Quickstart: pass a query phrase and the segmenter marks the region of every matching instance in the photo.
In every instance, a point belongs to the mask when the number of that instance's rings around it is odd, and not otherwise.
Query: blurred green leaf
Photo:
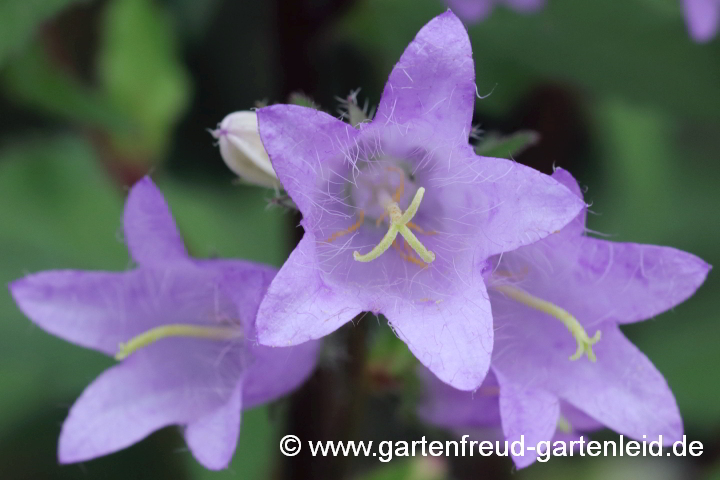
[[[550,82],[575,85],[595,95],[614,95],[638,102],[656,104],[667,111],[704,118],[720,118],[720,90],[717,85],[720,74],[720,42],[698,45],[689,39],[679,6],[671,16],[665,9],[652,7],[647,0],[628,0],[621,2],[580,2],[576,0],[553,0],[538,14],[522,15],[505,8],[497,8],[487,20],[470,28],[479,92],[493,94],[477,102],[477,108],[488,113],[503,114],[535,85]],[[365,47],[373,57],[383,59],[383,69],[378,71],[379,77],[385,78],[408,44],[425,23],[446,8],[441,0],[369,0],[359,3],[337,32],[350,36],[357,44]]]
[[[31,39],[36,32],[40,24],[59,12],[64,8],[74,3],[79,3],[80,0],[1,0],[0,5],[0,67],[4,64],[10,56],[20,50],[23,45]]]
[[[8,95],[12,100],[61,118],[116,131],[127,130],[130,123],[101,94],[84,85],[52,64],[46,53],[40,45],[36,43],[19,56],[10,61],[3,73],[3,83]]]
[[[138,160],[156,161],[166,152],[172,131],[188,104],[191,92],[190,78],[179,56],[170,19],[157,3],[150,0],[112,0],[107,7],[98,64],[100,81],[110,100],[116,109],[135,121],[135,129],[131,132],[116,132],[113,136],[116,149],[125,156]]]
[[[524,151],[538,142],[540,138],[536,132],[530,131],[519,131],[510,135],[504,136],[498,134],[492,133],[487,134],[475,148],[475,152],[479,155],[488,157],[512,159]]]

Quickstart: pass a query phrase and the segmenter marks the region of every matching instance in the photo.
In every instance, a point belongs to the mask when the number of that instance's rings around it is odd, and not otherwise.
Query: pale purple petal
[[[58,456],[61,463],[84,461],[120,450],[139,441],[157,429],[173,424],[186,425],[211,413],[229,402],[241,377],[244,359],[242,352],[234,343],[184,338],[168,338],[139,350],[121,363],[104,372],[86,389],[71,409],[61,431]]]
[[[141,269],[120,273],[94,272],[67,270],[43,272],[29,275],[12,283],[9,289],[22,312],[39,326],[50,333],[73,343],[114,355],[118,349],[118,345],[143,332],[166,323],[211,324],[236,319],[236,307],[220,293],[214,274],[197,268],[190,264],[179,263],[170,269],[160,271]]]
[[[496,0],[445,0],[445,2],[453,11],[457,15],[464,20],[470,22],[478,22],[483,20],[488,17],[492,10]]]
[[[430,299],[420,299],[413,301],[390,298],[386,299],[386,306],[380,310],[388,319],[397,335],[406,343],[418,360],[443,381],[460,390],[473,390],[480,386],[488,371],[493,342],[492,316],[486,289],[480,278],[468,277],[466,288],[455,296],[444,299],[439,303]]]
[[[135,184],[130,191],[125,205],[123,221],[124,225],[125,239],[132,257],[137,263],[145,266],[162,265],[169,262],[180,261],[188,261],[188,255],[183,240],[178,231],[167,204],[162,194],[149,177],[144,177]]]
[[[471,392],[459,390],[440,380],[426,369],[422,368],[419,373],[424,385],[424,397],[418,408],[418,414],[424,421],[442,427],[460,429],[465,428],[482,428],[499,426],[501,421],[498,398],[499,392],[498,383],[492,370],[489,371],[482,384],[476,391]]]
[[[505,4],[519,12],[528,13],[532,13],[537,11],[541,9],[545,6],[545,0],[502,0]]]
[[[561,168],[557,168],[552,175],[552,178],[567,188],[581,200],[584,200],[584,195],[577,181],[568,171]],[[585,230],[587,213],[587,206],[580,211],[580,212],[571,222],[566,225],[558,235],[573,237],[584,234]]]
[[[400,131],[410,128],[419,128],[424,131],[428,130],[439,140],[452,144],[466,144],[469,138],[476,91],[474,65],[469,37],[463,24],[452,12],[448,11],[427,23],[408,46],[393,70],[385,87],[374,122],[395,127]]]
[[[289,347],[270,347],[259,345],[253,345],[250,349],[250,354],[253,358],[245,373],[244,382],[243,400],[244,408],[248,409],[254,406],[272,401],[291,392],[302,384],[310,375],[314,369],[316,364],[321,345],[321,341],[309,341],[300,345]]]
[[[503,431],[506,439],[510,443],[524,439],[526,449],[523,456],[512,455],[515,465],[519,468],[523,468],[533,463],[539,454],[534,450],[527,450],[528,445],[534,447],[540,442],[551,440],[556,430],[560,412],[560,403],[558,397],[540,388],[524,387],[497,371],[496,374],[500,389],[500,396],[499,400]]]
[[[591,363],[585,356],[573,362],[568,357],[575,352],[576,341],[559,321],[540,312],[515,304],[499,295],[491,293],[497,329],[493,367],[495,371],[520,384],[546,389],[610,428],[631,437],[642,439],[642,435],[653,436],[662,434],[666,441],[677,440],[682,434],[682,422],[673,396],[665,380],[648,359],[632,343],[628,341],[614,324],[607,322],[601,326],[602,338],[593,348],[598,360]],[[588,332],[591,336],[595,333],[594,329]]]
[[[336,202],[334,196],[329,197],[324,185],[334,171],[344,171],[348,169],[353,159],[348,157],[350,148],[355,145],[358,132],[355,128],[323,112],[308,108],[292,105],[275,105],[257,110],[260,136],[271,160],[274,169],[283,186],[303,213],[304,221],[313,226],[325,213],[324,204]]]
[[[217,409],[190,423],[185,430],[184,435],[187,444],[194,457],[205,467],[212,470],[218,470],[227,468],[236,449],[240,431],[243,390],[243,384],[241,380],[237,385],[232,395],[228,401]]]
[[[307,232],[274,279],[259,309],[257,319],[257,333],[259,342],[266,346],[287,347],[320,338],[334,331],[349,321],[364,310],[361,304],[351,296],[344,295],[342,289],[325,283],[319,270],[315,249],[315,240],[310,232]]]
[[[716,35],[720,21],[720,1],[716,0],[683,0],[684,11],[686,20],[691,37],[697,42],[703,43],[709,41]]]

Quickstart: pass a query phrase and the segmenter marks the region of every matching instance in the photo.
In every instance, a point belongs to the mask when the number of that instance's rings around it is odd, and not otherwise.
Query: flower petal
[[[405,342],[416,357],[431,371],[443,381],[460,390],[473,390],[479,387],[488,372],[493,341],[492,316],[487,292],[480,277],[466,279],[467,285],[453,297],[444,298],[440,303],[430,299],[421,299],[385,298],[386,305],[379,310],[386,316],[397,335]]]
[[[686,20],[690,34],[696,42],[704,43],[712,39],[717,32],[720,21],[720,3],[715,0],[684,0],[683,5]]]
[[[548,316],[520,305],[510,306],[507,299],[491,293],[497,333],[493,367],[497,372],[519,384],[546,389],[610,428],[641,441],[643,434],[649,437],[662,434],[665,441],[669,442],[682,437],[682,423],[675,400],[665,380],[648,359],[632,343],[628,341],[614,324],[607,322],[601,326],[602,338],[593,348],[598,360],[593,363],[584,357],[574,361],[568,360],[576,346],[575,340],[560,322]]]
[[[337,202],[336,198],[328,193],[325,185],[334,171],[344,173],[352,163],[349,152],[355,144],[358,132],[355,128],[323,112],[309,108],[292,105],[275,105],[257,110],[260,136],[279,179],[302,213],[305,221],[313,225],[325,213],[323,204]]]
[[[469,427],[478,428],[495,427],[501,425],[498,395],[499,387],[494,374],[491,369],[482,384],[476,391],[470,392],[459,390],[440,380],[428,370],[424,368],[419,372],[425,386],[426,396],[418,408],[418,415],[429,423],[443,427],[460,429]]]
[[[323,281],[316,256],[315,240],[311,232],[306,231],[305,235],[292,253],[270,285],[268,292],[260,306],[257,318],[257,330],[258,340],[262,345],[282,347],[297,345],[307,341],[320,338],[334,331],[349,321],[365,309],[353,296],[344,294],[342,288]]]
[[[453,238],[469,237],[466,243],[474,247],[473,256],[478,259],[485,259],[492,255],[509,251],[537,241],[561,229],[575,218],[585,206],[584,202],[565,187],[552,178],[526,166],[508,160],[476,156],[470,148],[466,150],[456,149],[457,156],[451,160],[453,166],[448,169],[438,169],[428,181],[427,186],[428,196],[433,195],[446,211],[447,224],[443,229],[454,232]]]
[[[470,22],[480,22],[489,16],[493,8],[495,0],[445,0],[447,4],[453,11],[457,15],[464,20]]]
[[[552,175],[552,178],[567,188],[581,200],[584,200],[584,195],[577,181],[568,171],[561,168],[556,168]],[[585,233],[586,220],[587,214],[587,207],[584,207],[579,214],[558,233],[558,235],[572,237],[576,237]]]
[[[550,441],[555,434],[560,413],[560,402],[556,396],[540,388],[526,388],[497,372],[496,374],[500,389],[500,396],[499,400],[503,431],[508,442],[524,441],[526,446],[535,447],[540,441]],[[531,450],[525,448],[522,456],[511,455],[517,468],[525,468],[534,462],[538,455],[535,449]]]
[[[236,449],[240,431],[243,390],[243,382],[239,381],[228,402],[214,411],[188,424],[184,434],[186,442],[194,456],[204,467],[213,470],[219,470],[227,468]]]
[[[141,440],[154,431],[166,426],[176,424],[184,425],[199,420],[229,402],[242,374],[242,351],[227,342],[180,338],[173,338],[159,341],[134,353],[124,361],[101,374],[83,393],[71,409],[61,431],[58,456],[61,463],[69,463],[87,460],[118,451]]]
[[[30,275],[10,284],[11,292],[20,309],[35,323],[48,332],[73,343],[114,355],[118,349],[118,345],[141,333],[165,323],[205,324],[227,319],[235,319],[237,315],[234,305],[220,293],[214,274],[197,268],[191,264],[175,264],[174,268],[161,271],[142,269],[119,273],[76,271],[48,271]]]
[[[270,347],[259,345],[253,345],[250,350],[254,360],[247,369],[244,380],[243,402],[246,408],[272,401],[290,392],[298,387],[308,378],[315,368],[321,345],[321,341],[309,341],[300,345],[289,347]]]
[[[403,127],[413,124],[423,124],[423,130],[429,128],[450,144],[466,144],[469,138],[476,91],[474,65],[469,37],[463,23],[449,11],[436,17],[423,27],[407,48],[392,72],[386,85],[373,123],[378,123]]]
[[[123,219],[125,236],[125,240],[133,259],[140,265],[161,265],[168,262],[179,261],[188,261],[188,254],[184,244],[168,206],[162,194],[149,177],[144,177],[135,184],[130,191],[126,202]]]

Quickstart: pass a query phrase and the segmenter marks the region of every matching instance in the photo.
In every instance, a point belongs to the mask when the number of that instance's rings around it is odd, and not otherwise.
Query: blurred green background
[[[280,266],[297,240],[296,215],[266,205],[274,192],[234,184],[208,132],[229,112],[251,108],[258,102],[284,102],[292,92],[305,92],[327,111],[337,114],[338,98],[361,86],[360,101],[376,104],[390,70],[419,28],[446,7],[438,0],[1,0],[0,5],[0,279],[4,284],[29,272],[60,268],[123,270],[131,265],[119,231],[123,199],[130,184],[149,171],[164,192],[193,255],[240,257]],[[714,265],[720,264],[720,161],[720,39],[701,46],[688,39],[678,0],[636,0],[608,1],[549,0],[546,10],[532,16],[498,8],[486,22],[470,27],[480,95],[493,94],[477,102],[475,120],[485,132],[505,134],[524,128],[540,133],[540,141],[515,159],[549,173],[554,165],[569,169],[588,189],[586,199],[593,203],[588,226],[617,240],[670,245],[694,253]],[[308,386],[291,398],[244,414],[240,444],[230,471],[206,472],[189,455],[176,429],[165,429],[127,451],[81,465],[56,466],[55,451],[60,425],[74,399],[111,361],[102,355],[76,347],[43,333],[19,313],[6,290],[0,293],[0,477],[4,479],[222,479],[321,478],[303,472],[303,462],[290,463],[279,455],[276,444],[283,432],[329,424],[327,403],[341,413],[355,391],[342,376],[352,365],[342,331],[332,340],[319,370]],[[509,459],[447,459],[431,464],[397,461],[385,465],[370,459],[349,459],[343,468],[354,478],[398,480],[456,478],[585,479],[622,478],[720,478],[720,282],[712,272],[706,284],[692,300],[655,319],[624,329],[665,375],[677,398],[690,440],[702,440],[706,452],[699,458],[562,458],[515,473]],[[411,406],[397,389],[362,375],[365,416],[352,438],[383,440],[447,435],[415,423]]]

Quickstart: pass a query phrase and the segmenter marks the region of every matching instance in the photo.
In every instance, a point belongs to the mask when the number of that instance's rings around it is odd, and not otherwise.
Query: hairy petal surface
[[[315,247],[315,241],[311,232],[306,231],[305,235],[283,266],[270,285],[268,292],[260,306],[257,318],[257,332],[258,340],[262,345],[281,347],[296,345],[311,340],[320,338],[334,331],[363,311],[363,307],[353,296],[353,291],[348,287],[340,287],[325,283],[317,266]]]
[[[661,434],[668,443],[682,436],[682,421],[674,398],[665,380],[644,354],[625,338],[617,326],[609,322],[601,324],[602,338],[593,348],[598,360],[593,363],[584,357],[574,361],[568,360],[576,346],[575,341],[564,326],[555,319],[523,306],[511,305],[498,294],[491,294],[498,331],[493,362],[496,373],[518,384],[547,390],[613,430],[637,439]]]
[[[44,330],[70,342],[112,355],[117,352],[119,344],[150,329],[166,323],[211,324],[234,318],[237,310],[220,291],[213,275],[190,264],[177,264],[165,270],[139,269],[121,273],[93,272],[69,270],[49,271],[29,275],[12,283],[9,289],[22,312]]]
[[[122,362],[101,374],[83,393],[71,409],[61,431],[58,456],[61,463],[79,462],[118,451],[141,440],[157,429],[174,424],[186,425],[210,414],[230,401],[240,380],[243,358],[240,350],[229,343],[194,339],[173,338],[161,340],[138,351]]]
[[[205,467],[212,470],[220,470],[228,467],[236,448],[240,432],[243,389],[243,382],[238,382],[236,387],[228,401],[214,411],[190,423],[185,430],[184,435],[186,442],[194,457]]]
[[[330,215],[325,206],[326,202],[332,204],[337,200],[333,197],[328,198],[323,185],[330,179],[333,172],[341,172],[350,167],[355,160],[348,153],[354,146],[359,133],[355,128],[323,112],[310,108],[292,105],[275,105],[257,110],[260,135],[279,180],[303,214],[304,221],[314,226],[324,215]]]
[[[473,390],[480,386],[488,371],[493,342],[492,316],[487,292],[481,278],[467,278],[467,287],[455,296],[444,299],[439,303],[431,299],[420,299],[416,301],[389,298],[381,311],[388,319],[397,335],[405,342],[416,357],[431,371],[443,381],[460,390]]]
[[[451,11],[436,17],[423,27],[407,48],[393,70],[385,87],[374,122],[397,126],[399,130],[413,124],[421,123],[420,128],[424,130],[428,124],[438,138],[442,138],[449,143],[468,143],[475,100],[475,72],[470,41],[464,25]]]
[[[500,389],[500,396],[499,401],[503,432],[509,444],[524,438],[525,446],[536,446],[539,442],[551,440],[555,434],[560,413],[560,402],[556,396],[542,389],[536,388],[526,388],[510,379],[506,378],[500,373],[496,373]],[[515,465],[519,468],[523,468],[533,463],[538,456],[538,452],[526,448],[523,456],[512,455]]]
[[[138,264],[146,266],[161,266],[170,262],[189,261],[187,251],[168,206],[162,194],[149,177],[144,177],[135,184],[131,189],[126,202],[123,218],[125,239],[132,257]]]

